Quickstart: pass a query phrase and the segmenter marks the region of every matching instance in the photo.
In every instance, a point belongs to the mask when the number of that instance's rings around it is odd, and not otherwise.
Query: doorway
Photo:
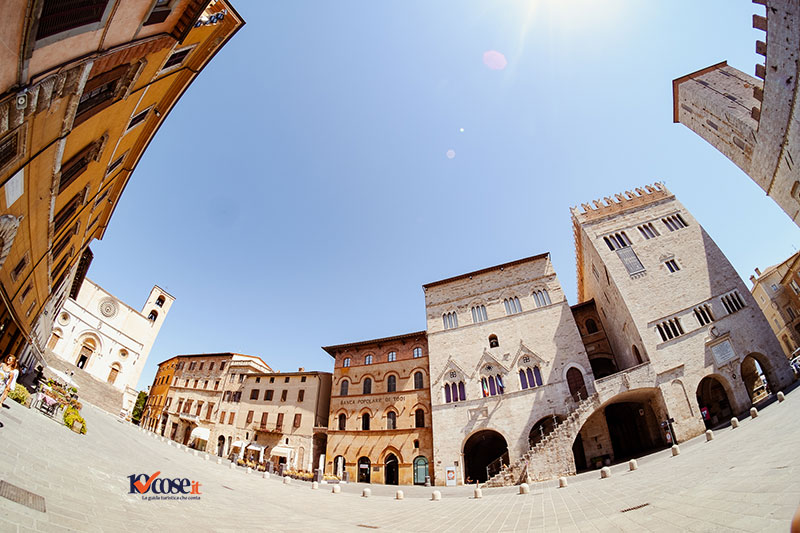
[[[570,394],[575,401],[578,402],[588,397],[587,391],[584,380],[583,375],[580,370],[572,366],[567,372],[566,376]]]
[[[85,345],[81,347],[81,348],[76,366],[81,369],[85,369],[86,366],[93,352],[92,349]]]
[[[219,457],[223,457],[225,444],[225,437],[223,436],[219,436],[218,441],[218,447],[217,454]]]
[[[609,405],[605,409],[605,415],[614,454],[614,458],[617,462],[642,455],[656,447],[648,424],[647,417],[649,410],[645,404],[637,402],[623,402]]]
[[[363,483],[370,483],[371,476],[370,475],[370,469],[371,463],[367,457],[361,457],[358,461],[358,482]]]
[[[385,460],[385,484],[390,485],[398,485],[399,480],[398,469],[398,458],[393,454],[389,454]]]
[[[482,430],[472,435],[466,442],[464,446],[465,475],[468,482],[485,482],[492,476],[499,472],[502,466],[509,464],[509,459],[507,442],[501,434],[492,430]]]
[[[413,481],[415,485],[424,485],[426,481],[428,475],[428,461],[424,456],[420,456],[415,459],[413,464],[414,470],[414,479]]]

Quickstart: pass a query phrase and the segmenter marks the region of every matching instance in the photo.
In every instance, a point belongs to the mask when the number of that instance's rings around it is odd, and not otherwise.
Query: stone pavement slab
[[[364,484],[343,484],[341,494],[332,494],[329,484],[312,491],[309,483],[293,480],[288,486],[275,476],[264,480],[260,474],[202,458],[88,405],[83,410],[89,432],[81,437],[59,423],[10,401],[0,411],[0,478],[46,498],[46,513],[35,511],[6,499],[0,499],[0,532],[45,531],[217,531],[391,531],[424,532],[509,531],[786,531],[800,500],[800,470],[796,465],[800,395],[789,394],[785,402],[764,407],[758,418],[743,420],[739,428],[717,430],[714,441],[706,442],[703,436],[681,445],[681,455],[673,457],[668,449],[639,459],[640,470],[629,472],[626,463],[611,467],[612,477],[601,480],[598,471],[570,477],[569,486],[559,490],[557,480],[532,484],[529,495],[519,495],[516,487],[483,489],[483,499],[473,500],[473,487],[436,487],[442,494],[442,501],[430,501],[432,488],[404,486],[405,500],[393,500],[398,487],[373,485],[371,498],[360,497]],[[158,470],[162,478],[184,477],[201,482],[199,500],[144,501],[142,496],[129,494],[129,474],[152,474]]]

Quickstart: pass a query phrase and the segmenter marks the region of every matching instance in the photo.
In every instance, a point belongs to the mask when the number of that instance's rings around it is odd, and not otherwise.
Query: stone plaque
[[[715,360],[717,367],[721,367],[730,361],[736,358],[736,357],[729,340],[724,341],[710,347]]]

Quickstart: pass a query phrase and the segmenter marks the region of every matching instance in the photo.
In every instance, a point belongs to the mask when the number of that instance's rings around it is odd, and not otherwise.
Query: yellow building
[[[326,473],[348,478],[352,481],[389,484],[424,484],[433,471],[430,464],[433,456],[429,365],[427,335],[423,331],[404,335],[322,348],[335,358],[331,395],[326,460]]]
[[[150,388],[143,412],[140,425],[145,428],[158,433],[163,436],[165,431],[168,418],[167,409],[167,400],[175,371],[180,359],[178,355],[159,364],[153,383]]]
[[[125,0],[87,0],[76,8],[75,3],[55,0],[7,0],[0,23],[0,217],[0,353],[23,352],[23,364],[39,358],[50,335],[55,314],[69,295],[75,296],[92,258],[89,242],[102,237],[121,194],[150,141],[181,95],[215,54],[245,22],[225,0]]]
[[[780,342],[784,352],[790,358],[799,354],[794,353],[800,346],[800,252],[796,252],[781,263],[766,268],[763,273],[756,267],[756,276],[751,276],[750,280],[753,285],[751,292]]]

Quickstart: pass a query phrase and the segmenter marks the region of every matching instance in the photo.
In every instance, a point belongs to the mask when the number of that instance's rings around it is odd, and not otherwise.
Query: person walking
[[[0,365],[0,406],[2,406],[10,391],[15,387],[19,373],[16,355],[8,354]]]

